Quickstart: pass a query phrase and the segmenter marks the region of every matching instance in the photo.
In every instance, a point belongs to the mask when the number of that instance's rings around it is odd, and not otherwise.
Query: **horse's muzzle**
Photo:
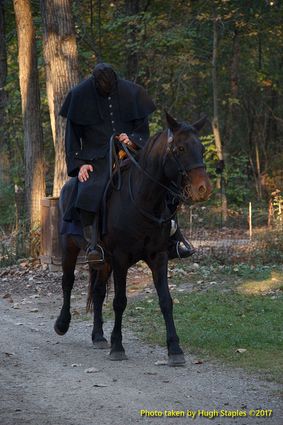
[[[188,174],[185,184],[184,190],[185,196],[189,199],[194,202],[198,202],[205,201],[209,198],[212,192],[212,186],[209,178],[204,168],[198,168],[191,170]]]

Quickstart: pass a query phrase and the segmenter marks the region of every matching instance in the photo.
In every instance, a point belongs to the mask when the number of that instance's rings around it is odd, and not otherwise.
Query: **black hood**
[[[99,63],[94,69],[93,74],[95,82],[95,84],[98,94],[105,97],[107,96],[115,90],[117,85],[117,76],[111,65],[110,65],[103,63]]]

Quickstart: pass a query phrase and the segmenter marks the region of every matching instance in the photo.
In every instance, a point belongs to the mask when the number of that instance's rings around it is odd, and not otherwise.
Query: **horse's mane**
[[[155,168],[158,164],[162,165],[167,149],[167,144],[164,138],[166,137],[163,131],[159,131],[159,132],[149,138],[145,145],[141,150],[138,157],[139,163],[144,169],[148,168],[154,163]],[[157,162],[159,158],[160,162]]]

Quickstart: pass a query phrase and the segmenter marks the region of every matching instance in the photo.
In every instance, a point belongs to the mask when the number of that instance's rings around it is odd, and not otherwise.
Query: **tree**
[[[25,183],[27,210],[30,225],[32,230],[40,221],[40,202],[45,193],[44,161],[43,156],[43,137],[40,112],[40,96],[38,78],[35,33],[32,17],[31,6],[29,0],[13,0],[16,22],[18,45],[19,79],[20,84],[24,137],[25,171]]]
[[[43,28],[44,55],[46,70],[46,83],[51,125],[55,152],[55,168],[54,173],[53,196],[59,196],[60,191],[67,178],[65,159],[64,139],[65,131],[65,122],[63,118],[59,116],[59,112],[67,92],[78,83],[78,64],[76,39],[72,20],[71,7],[71,2],[68,0],[41,0],[40,3]]]
[[[7,76],[7,61],[6,42],[5,38],[4,17],[4,1],[0,0],[0,130],[1,128],[0,137],[1,137],[0,141],[0,145],[3,146],[4,142],[4,134],[3,127],[5,114],[5,110],[7,102],[7,95],[4,87],[5,87]],[[6,163],[4,152],[1,152],[0,159],[0,181],[2,181],[6,178],[5,173],[7,164]]]
[[[224,164],[224,157],[219,125],[218,100],[218,90],[217,67],[218,39],[218,30],[217,26],[219,22],[214,9],[213,14],[213,42],[212,65],[212,74],[213,96],[213,116],[212,125],[216,148],[217,154],[220,164]],[[225,193],[224,183],[222,175],[223,167],[221,166],[219,167],[220,175],[218,181],[218,186],[221,190],[222,214],[223,221],[226,222],[227,218],[227,201]]]

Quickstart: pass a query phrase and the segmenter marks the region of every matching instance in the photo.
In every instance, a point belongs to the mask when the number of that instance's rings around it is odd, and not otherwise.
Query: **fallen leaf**
[[[247,349],[241,348],[237,348],[239,349],[234,350],[239,353],[243,353],[247,351]]]
[[[159,366],[160,365],[168,365],[168,361],[164,360],[159,360],[154,363],[154,364]]]
[[[91,368],[85,369],[84,372],[87,373],[95,373],[99,372],[99,370],[93,367]]]
[[[4,354],[8,357],[15,356],[15,353],[9,352],[5,352]]]
[[[194,364],[203,364],[203,361],[201,360],[197,360],[192,363]]]
[[[144,292],[148,293],[152,293],[153,292],[151,288],[144,288]]]

